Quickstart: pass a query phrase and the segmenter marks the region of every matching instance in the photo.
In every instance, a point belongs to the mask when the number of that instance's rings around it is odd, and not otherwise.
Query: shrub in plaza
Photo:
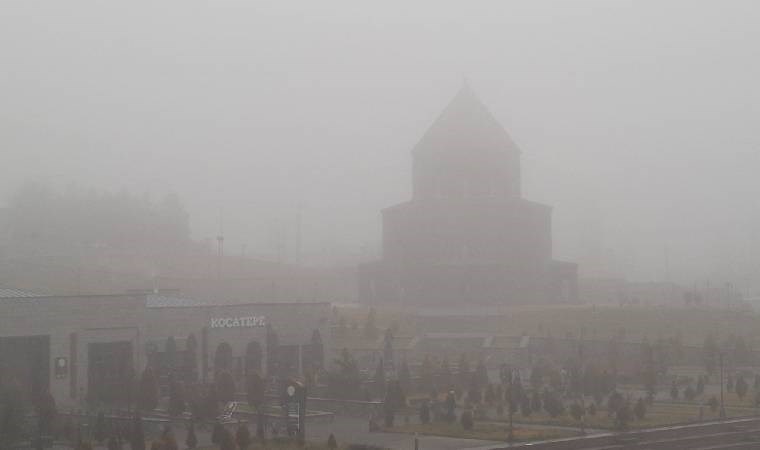
[[[699,395],[703,394],[704,392],[706,380],[705,381],[705,376],[700,375],[698,378],[697,383],[696,390],[696,394]]]
[[[530,400],[527,396],[523,396],[521,401],[520,404],[520,410],[521,414],[525,417],[528,417],[533,413]]]
[[[634,407],[633,412],[635,416],[638,420],[640,420],[644,419],[646,412],[646,406],[643,398],[639,398],[636,403]]]
[[[112,434],[108,439],[107,441],[107,445],[106,446],[107,450],[119,450],[121,449],[121,445],[119,440],[117,439],[116,435]]]
[[[411,392],[411,376],[410,371],[405,357],[401,363],[398,376],[399,382],[402,388],[406,392]]]
[[[704,341],[703,348],[703,357],[704,359],[706,372],[711,375],[715,373],[718,362],[719,351],[717,342],[715,336],[711,333],[706,336]]]
[[[618,430],[626,430],[629,422],[631,418],[631,409],[628,403],[624,402],[622,406],[618,409],[615,415],[615,425]]]
[[[735,390],[738,397],[743,400],[749,389],[749,385],[741,374],[737,379],[735,386]]]
[[[672,385],[671,383],[670,395],[672,400],[677,400],[679,396],[679,392],[676,380],[673,380]]]
[[[495,394],[495,390],[493,384],[489,383],[486,388],[485,390],[484,397],[484,402],[489,406],[493,405],[496,399]]]
[[[218,371],[215,377],[216,391],[218,397],[218,401],[226,403],[234,400],[234,397],[236,388],[234,380],[231,373],[228,370]]]
[[[246,380],[246,396],[248,405],[258,411],[265,401],[265,384],[263,378],[256,372],[254,371],[249,373]]]
[[[688,401],[692,401],[696,396],[696,392],[694,388],[690,385],[684,390],[683,394],[684,398]]]
[[[178,445],[176,439],[172,430],[170,426],[167,426],[164,431],[162,435],[161,440],[163,450],[178,450]]]
[[[331,450],[336,450],[338,447],[337,441],[334,435],[334,434],[331,433],[328,438],[327,443],[327,448]]]
[[[383,358],[380,358],[376,367],[375,373],[373,378],[375,385],[375,393],[379,399],[385,396],[386,390],[386,379]]]
[[[159,399],[159,393],[158,384],[154,373],[151,367],[147,366],[143,372],[139,383],[138,400],[138,409],[145,411],[149,411],[154,409],[157,407]]]
[[[486,386],[489,384],[489,380],[486,366],[484,360],[481,358],[479,361],[474,374],[473,375],[473,380],[478,390],[482,390]]]
[[[142,424],[142,419],[138,412],[134,417],[132,422],[132,426],[130,432],[130,437],[129,442],[132,450],[145,450],[145,436]]]
[[[378,333],[378,329],[376,323],[376,313],[374,308],[370,308],[365,322],[363,334],[365,339],[373,339],[377,338]]]
[[[553,418],[557,417],[563,414],[565,410],[564,406],[561,400],[556,393],[546,390],[544,396],[544,410]]]
[[[216,422],[213,427],[211,437],[211,442],[214,444],[220,444],[225,430],[221,423],[220,422]]]
[[[717,411],[719,404],[719,403],[717,399],[713,394],[708,401],[708,405],[710,409],[713,413]]]
[[[428,400],[424,400],[420,406],[419,415],[420,422],[423,424],[428,424],[430,421],[430,408]]]
[[[621,394],[617,391],[613,391],[610,395],[608,399],[607,406],[608,415],[614,415],[620,407],[622,407],[624,400]]]
[[[235,441],[237,444],[239,450],[246,450],[249,445],[250,445],[251,441],[251,436],[247,426],[241,422],[236,431],[235,437]]]
[[[219,441],[220,450],[236,450],[235,441],[231,432],[225,428],[223,428],[221,436],[220,443]]]
[[[38,417],[38,425],[40,433],[44,435],[53,435],[53,427],[57,414],[56,401],[48,389],[43,394],[38,397],[36,404],[36,409]]]
[[[168,413],[172,416],[179,416],[185,411],[186,405],[183,386],[178,380],[176,376],[173,374],[169,376],[169,396]]]
[[[420,385],[421,390],[428,389],[434,389],[434,373],[432,364],[428,355],[426,355],[423,359],[421,364],[419,373]]]
[[[441,363],[439,371],[439,384],[442,389],[450,389],[452,384],[452,374],[448,357],[444,357]]]
[[[582,417],[584,412],[582,407],[581,406],[578,402],[573,402],[570,407],[570,412],[571,416],[577,421],[580,421]]]
[[[191,421],[189,425],[185,442],[188,449],[193,449],[197,446],[198,442],[197,437],[195,431],[194,423]]]
[[[385,428],[391,428],[394,426],[395,416],[395,411],[392,405],[386,402],[384,405],[384,412]]]
[[[328,394],[331,398],[348,399],[362,399],[361,377],[358,365],[356,361],[348,350],[345,347],[341,352],[340,357],[334,360],[336,369],[328,373],[327,382],[327,388]]]
[[[464,430],[472,430],[474,425],[472,411],[468,409],[464,411],[463,411],[461,415],[460,420],[462,426]]]
[[[450,422],[453,422],[456,418],[455,414],[456,402],[455,396],[453,391],[449,391],[446,397],[445,404],[445,419]]]
[[[538,390],[534,390],[532,393],[531,398],[531,407],[533,411],[540,412],[542,408],[542,405],[541,396]]]
[[[469,361],[467,357],[466,353],[462,353],[459,360],[458,366],[458,370],[457,383],[460,389],[464,390],[463,389],[469,385],[470,374],[470,370]]]
[[[99,443],[103,442],[106,438],[106,422],[104,413],[102,411],[98,413],[93,431],[93,437],[95,441]]]

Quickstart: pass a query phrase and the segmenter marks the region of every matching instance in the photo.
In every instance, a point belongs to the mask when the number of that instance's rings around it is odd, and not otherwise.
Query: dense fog
[[[760,65],[758,58],[760,8],[752,1],[712,2],[675,1],[387,2],[105,2],[73,0],[65,2],[9,1],[0,6],[0,99],[0,197],[8,205],[21,185],[34,181],[59,192],[76,189],[146,196],[159,204],[167,194],[177,194],[187,211],[192,235],[196,240],[212,239],[223,229],[228,253],[274,258],[286,242],[286,258],[294,262],[297,228],[301,223],[303,262],[316,265],[352,264],[378,255],[380,238],[379,210],[408,198],[411,188],[411,149],[466,79],[521,148],[525,197],[553,206],[555,258],[580,262],[580,273],[609,274],[644,280],[674,280],[684,284],[731,281],[743,290],[757,287],[760,211],[757,199],[759,158],[757,133]]]

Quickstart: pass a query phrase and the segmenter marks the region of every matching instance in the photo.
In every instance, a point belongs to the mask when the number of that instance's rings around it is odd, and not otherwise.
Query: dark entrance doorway
[[[132,343],[127,341],[104,343],[90,343],[88,347],[88,400],[108,404],[128,402],[134,376]]]
[[[29,400],[33,400],[35,395],[49,390],[50,374],[50,336],[26,336],[22,337],[0,337],[0,384],[10,386],[18,386],[23,396]]]

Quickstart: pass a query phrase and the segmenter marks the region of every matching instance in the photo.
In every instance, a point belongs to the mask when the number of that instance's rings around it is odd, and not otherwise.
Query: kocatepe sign
[[[245,317],[210,318],[210,328],[241,328],[262,327],[266,326],[266,316],[248,316]]]

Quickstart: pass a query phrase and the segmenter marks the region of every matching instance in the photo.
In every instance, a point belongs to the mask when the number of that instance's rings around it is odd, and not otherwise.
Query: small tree
[[[540,412],[542,409],[542,405],[541,396],[538,390],[534,390],[531,396],[531,406],[533,411]]]
[[[182,384],[178,381],[174,375],[170,375],[169,382],[169,396],[168,413],[172,416],[179,416],[186,410],[186,404],[184,396],[184,390]]]
[[[672,400],[677,400],[679,396],[679,392],[678,387],[675,380],[672,383],[670,391],[670,395]]]
[[[631,418],[631,409],[628,403],[626,401],[617,411],[615,415],[615,420],[616,426],[618,430],[626,430],[629,422]]]
[[[638,420],[643,420],[645,416],[646,412],[646,405],[643,399],[644,398],[639,398],[636,403],[634,407],[633,413]]]
[[[749,389],[749,386],[744,377],[740,375],[737,380],[735,386],[735,390],[738,397],[743,400]]]
[[[151,411],[157,407],[159,398],[159,391],[157,381],[151,367],[147,365],[142,374],[139,386],[138,399],[138,409],[142,411]]]
[[[235,391],[236,389],[234,379],[229,371],[224,370],[217,373],[215,378],[216,384],[216,390],[218,398],[218,401],[227,403],[234,400]]]
[[[715,413],[718,409],[719,403],[716,397],[713,394],[708,401],[708,405],[711,411],[711,412]]]
[[[98,413],[93,431],[93,437],[97,443],[101,443],[106,439],[107,435],[105,416],[102,411]]]
[[[577,402],[573,402],[570,407],[570,413],[571,415],[574,419],[575,420],[579,422],[582,418],[584,413],[584,410],[582,406]]]
[[[532,413],[531,401],[530,400],[527,396],[523,396],[520,403],[520,411],[522,416],[525,417],[529,417]]]
[[[378,329],[376,323],[376,313],[374,308],[370,308],[364,327],[364,335],[365,339],[376,339],[378,334]]]
[[[190,449],[194,449],[197,445],[198,441],[196,436],[194,427],[194,423],[191,421],[188,427],[188,430],[185,443],[186,443],[186,446]]]
[[[464,430],[468,431],[472,430],[474,425],[472,411],[468,409],[461,414],[461,419],[460,417],[461,424]]]
[[[220,422],[216,422],[213,427],[211,437],[211,442],[214,444],[221,444],[225,430],[221,423]]]
[[[258,412],[265,400],[265,382],[257,372],[252,372],[248,374],[246,382],[247,404],[252,407]]]
[[[37,403],[36,408],[38,416],[38,422],[40,433],[44,435],[51,435],[53,432],[53,424],[55,421],[57,415],[57,411],[55,399],[47,389],[44,394],[41,395]],[[3,410],[1,402],[0,404],[0,411]],[[3,430],[2,424],[0,424],[0,430]]]
[[[142,417],[138,414],[133,418],[130,436],[130,446],[132,450],[145,450],[145,436],[142,424]]]
[[[399,371],[398,378],[400,384],[402,388],[405,392],[411,392],[411,376],[409,368],[406,359],[404,358],[401,363]]]
[[[423,401],[420,407],[419,414],[420,422],[423,424],[428,424],[430,421],[430,408],[429,404],[427,400],[426,400],[424,401]]]
[[[331,433],[328,438],[327,443],[327,448],[330,450],[336,450],[338,447],[337,441],[334,435],[334,434]]]
[[[685,389],[683,394],[685,399],[688,401],[692,401],[696,396],[696,392],[694,388],[690,385]]]
[[[705,385],[705,378],[701,374],[698,378],[696,389],[696,394],[700,395],[704,393]]]
[[[384,412],[385,424],[386,428],[391,428],[394,426],[395,416],[395,411],[394,406],[385,401],[384,406]]]
[[[383,358],[380,358],[377,365],[374,376],[376,395],[381,398],[385,395],[386,391],[386,379],[385,374],[384,363]]]
[[[246,450],[249,445],[250,445],[251,441],[251,436],[249,431],[246,425],[242,423],[240,423],[236,431],[235,440],[237,444],[239,450]]]
[[[220,450],[235,450],[235,441],[231,432],[224,427],[222,430],[220,445]]]

